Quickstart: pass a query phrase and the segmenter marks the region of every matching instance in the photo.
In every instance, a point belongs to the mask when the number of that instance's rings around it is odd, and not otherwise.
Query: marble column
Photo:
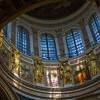
[[[11,41],[15,46],[16,44],[16,20],[14,20],[13,22],[12,20],[11,27]]]
[[[82,33],[85,45],[86,49],[90,49],[88,48],[91,47],[91,46],[88,34],[86,28],[85,24],[84,19],[81,19],[79,23]]]
[[[38,44],[39,40],[38,41],[39,37],[39,36],[37,31],[32,30],[33,34],[33,46],[34,52],[34,56],[39,56],[39,42]]]
[[[60,56],[64,56],[65,55],[65,51],[63,38],[62,32],[60,35],[57,35],[58,43],[59,48],[59,52]]]

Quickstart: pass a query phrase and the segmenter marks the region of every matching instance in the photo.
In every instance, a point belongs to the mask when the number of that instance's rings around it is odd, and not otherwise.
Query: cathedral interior
[[[0,100],[100,100],[100,0],[0,0]]]

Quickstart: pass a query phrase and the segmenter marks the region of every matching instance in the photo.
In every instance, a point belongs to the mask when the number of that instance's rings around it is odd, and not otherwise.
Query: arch
[[[30,40],[30,53],[34,55],[34,51],[33,44],[34,46],[33,39],[33,35],[34,33],[32,29],[32,25],[28,22],[27,21],[22,19],[23,18],[17,18],[16,21],[16,26],[20,26],[19,25],[24,27],[28,32]],[[17,33],[17,29],[16,27],[16,31]]]

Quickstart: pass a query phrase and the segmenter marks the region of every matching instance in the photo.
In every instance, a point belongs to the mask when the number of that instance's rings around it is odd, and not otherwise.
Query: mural
[[[46,75],[47,85],[50,86],[55,87],[59,86],[59,71],[56,69],[46,69]]]
[[[43,83],[44,81],[44,71],[43,66],[44,66],[41,59],[39,57],[35,56],[34,58],[33,56],[34,66],[33,64],[34,69],[33,70],[34,75],[33,78],[34,76],[34,81],[37,83]]]
[[[31,66],[28,65],[24,63],[21,63],[20,70],[20,77],[25,80],[29,82],[32,82],[32,77],[31,70]]]
[[[7,69],[5,70],[10,70],[13,74],[22,79],[28,82],[30,82],[34,84],[40,85],[44,85],[54,87],[64,86],[63,87],[74,85],[77,84],[82,84],[88,80],[89,80],[96,76],[100,74],[100,54],[95,54],[93,51],[93,49],[89,50],[85,55],[80,58],[76,58],[71,60],[67,58],[63,58],[56,62],[54,66],[52,63],[52,62],[47,63],[47,66],[40,58],[40,57],[35,56],[30,59],[34,62],[31,64],[30,64],[26,61],[22,59],[22,54],[10,43],[7,44],[6,41],[3,40],[1,44],[2,44],[0,48],[0,61]]]

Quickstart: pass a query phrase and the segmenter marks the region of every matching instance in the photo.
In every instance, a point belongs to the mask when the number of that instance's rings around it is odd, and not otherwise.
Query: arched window
[[[96,13],[92,15],[89,21],[89,27],[93,38],[95,43],[100,43],[100,19],[96,14]]]
[[[8,38],[8,25],[5,25],[3,28],[3,32],[5,37]]]
[[[81,37],[80,31],[79,31],[75,29],[72,29],[67,33],[66,40],[68,50],[68,54],[70,58],[73,57],[77,56],[83,53],[84,53],[85,48],[84,47]]]
[[[29,32],[22,26],[17,26],[17,30],[16,43],[17,47],[23,54],[30,55],[30,43]]]
[[[55,40],[53,36],[49,34],[42,34],[40,37],[40,44],[41,56],[43,60],[57,60],[57,53],[56,49]]]

